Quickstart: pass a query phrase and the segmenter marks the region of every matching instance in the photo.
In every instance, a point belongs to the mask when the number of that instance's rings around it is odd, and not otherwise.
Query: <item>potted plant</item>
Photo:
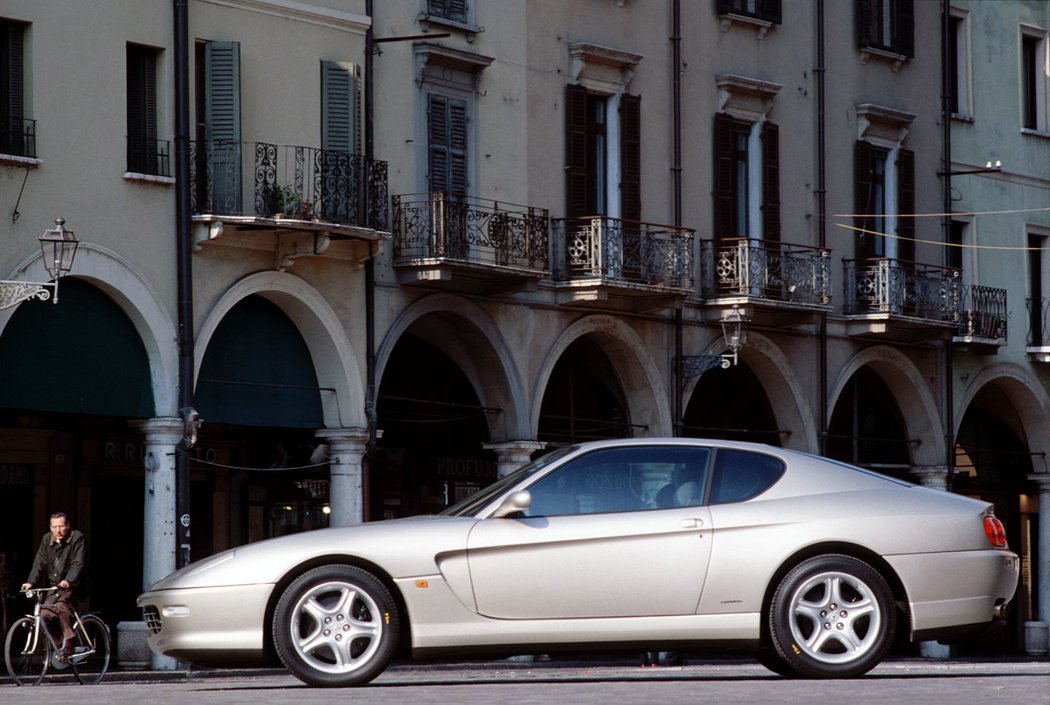
[[[264,204],[266,215],[278,218],[295,218],[299,219],[308,217],[309,204],[304,201],[303,195],[290,186],[275,184],[264,187]]]

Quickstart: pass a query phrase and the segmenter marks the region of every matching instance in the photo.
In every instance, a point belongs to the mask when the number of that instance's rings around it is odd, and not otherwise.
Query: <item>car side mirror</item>
[[[490,518],[502,518],[528,510],[531,506],[531,495],[527,490],[523,490],[512,493],[506,497],[492,514]]]

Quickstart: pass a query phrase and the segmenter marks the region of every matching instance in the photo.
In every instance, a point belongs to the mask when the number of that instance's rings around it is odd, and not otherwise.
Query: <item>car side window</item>
[[[731,449],[719,449],[715,458],[710,494],[709,504],[721,504],[742,501],[758,495],[768,489],[780,478],[784,471],[784,465],[778,458],[763,454]]]
[[[707,475],[710,449],[684,446],[636,446],[638,447],[601,449],[574,459],[527,487],[533,500],[526,516],[557,516],[646,510],[697,505],[701,503]]]

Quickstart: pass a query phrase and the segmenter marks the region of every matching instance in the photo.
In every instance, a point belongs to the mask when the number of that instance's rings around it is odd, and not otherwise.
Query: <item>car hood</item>
[[[341,527],[321,529],[260,541],[225,551],[192,563],[153,584],[148,591],[269,583],[275,583],[294,566],[328,556],[354,556],[381,566],[392,578],[431,575],[437,572],[437,562],[443,556],[465,552],[467,534],[478,519],[471,517],[420,516]]]

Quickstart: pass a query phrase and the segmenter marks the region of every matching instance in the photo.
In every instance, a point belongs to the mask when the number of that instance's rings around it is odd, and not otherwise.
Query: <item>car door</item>
[[[710,512],[701,504],[710,450],[695,446],[655,445],[601,449],[572,459],[537,480],[528,488],[533,502],[526,516],[479,520],[468,537],[468,561],[479,614],[504,619],[587,618],[695,614],[711,553]]]

